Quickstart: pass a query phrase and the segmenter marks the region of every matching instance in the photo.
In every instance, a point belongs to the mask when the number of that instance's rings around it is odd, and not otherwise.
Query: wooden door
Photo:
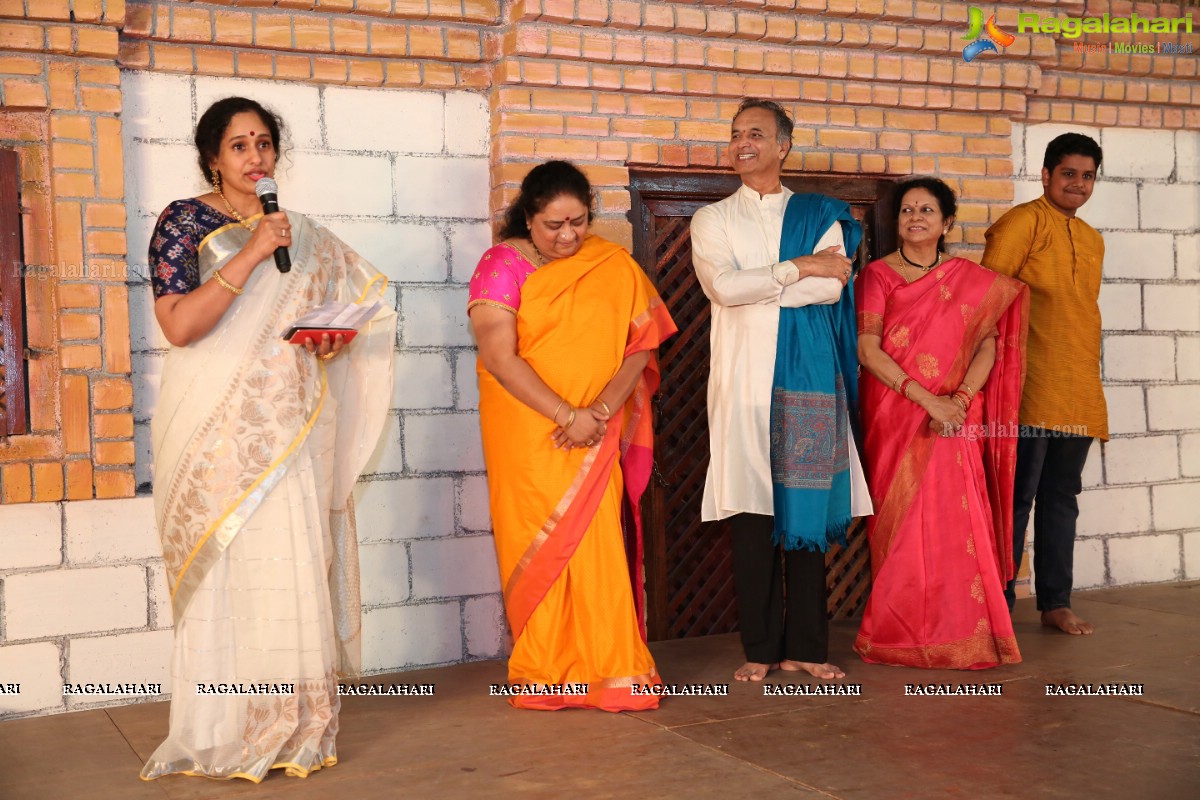
[[[661,348],[662,385],[656,401],[656,469],[645,499],[645,519],[648,628],[651,639],[668,639],[730,632],[737,629],[727,522],[700,523],[700,507],[709,455],[706,396],[709,367],[709,304],[692,270],[689,225],[693,212],[732,193],[741,185],[737,177],[727,172],[636,170],[631,171],[632,219],[634,230],[634,255],[655,284],[681,332]],[[864,240],[856,259],[861,264],[895,248],[895,226],[886,224],[885,197],[890,181],[872,178],[784,176],[784,184],[796,192],[821,192],[850,202],[855,217],[864,223]],[[869,553],[860,524],[851,529],[848,548],[833,548],[828,557],[831,616],[851,616],[862,611],[869,588]]]

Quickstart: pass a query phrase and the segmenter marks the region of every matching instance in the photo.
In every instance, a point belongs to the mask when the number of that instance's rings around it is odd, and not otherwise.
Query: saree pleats
[[[1016,416],[1023,373],[1023,342],[1028,291],[1023,285],[962,259],[952,259],[933,273],[907,285],[883,261],[870,264],[859,282],[859,332],[879,334],[884,351],[927,390],[943,396],[959,386],[984,337],[996,337],[997,359],[987,382],[969,406],[966,423],[958,436],[943,437],[930,430],[925,411],[864,371],[861,385],[869,486],[878,513],[867,521],[874,583],[854,649],[868,662],[939,669],[976,669],[1021,661],[1002,589],[1011,571],[1011,494],[1015,464]]]
[[[495,538],[507,614],[514,641],[509,663],[509,683],[540,685],[588,684],[586,695],[522,695],[511,700],[518,707],[553,709],[577,706],[615,711],[656,707],[657,696],[632,694],[630,685],[660,682],[641,634],[641,623],[621,521],[623,503],[635,507],[648,478],[653,436],[649,433],[648,398],[658,383],[654,358],[625,407],[614,409],[604,439],[594,447],[558,451],[550,438],[555,424],[515,399],[480,365],[480,411]],[[577,255],[545,265],[525,281],[517,319],[518,352],[553,390],[575,407],[589,405],[618,370],[627,354],[654,348],[675,330],[644,274],[622,248],[597,237],[589,237]],[[621,453],[629,457],[633,495],[628,492]]]
[[[169,352],[152,430],[155,455],[155,503],[175,621],[170,732],[141,772],[144,780],[174,773],[259,781],[274,767],[300,777],[337,762],[338,676],[358,672],[361,643],[357,548],[351,489],[375,445],[387,410],[395,326],[394,313],[382,311],[330,366],[279,338],[283,328],[302,312],[327,300],[376,299],[385,286],[374,270],[327,231],[291,214],[294,234],[293,271],[285,276],[268,264],[260,266],[218,326],[206,338]],[[206,278],[243,247],[250,232],[234,225],[208,236],[200,250],[202,278]],[[229,687],[266,689],[261,693],[233,693]]]

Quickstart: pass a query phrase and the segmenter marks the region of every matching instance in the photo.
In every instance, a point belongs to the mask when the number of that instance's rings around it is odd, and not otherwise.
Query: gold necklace
[[[898,258],[898,262],[901,270],[902,277],[906,280],[906,283],[911,283],[938,266],[942,260],[943,254],[939,251],[936,259],[934,263],[928,266],[923,266],[912,262],[905,256],[901,247],[897,250]],[[921,274],[919,274],[914,278],[910,278],[907,271],[909,267],[920,270]]]
[[[253,230],[253,226],[234,208],[224,195],[220,187],[216,185],[215,190],[225,205],[229,213],[240,225],[248,230]]]
[[[509,240],[515,248],[520,252],[534,265],[535,269],[544,266],[548,261],[534,243],[529,239],[529,244],[532,249],[532,254],[524,247],[524,241],[517,239]]]

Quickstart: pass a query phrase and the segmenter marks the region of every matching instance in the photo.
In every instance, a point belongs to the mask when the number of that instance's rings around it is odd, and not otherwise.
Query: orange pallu
[[[522,694],[509,700],[517,707],[551,710],[569,707],[592,707],[613,711],[657,708],[656,694],[635,694],[631,687],[661,684],[644,641],[639,501],[651,473],[653,440],[649,402],[660,381],[654,354],[625,405],[613,411],[604,439],[594,447],[558,450],[550,437],[556,425],[512,396],[479,364],[481,423],[495,538],[507,614],[514,642],[509,662],[509,683],[530,687],[588,684],[586,694]],[[677,329],[648,279],[624,248],[592,235],[574,257],[549,262],[524,282],[517,318],[518,351],[548,386],[574,407],[590,406],[630,354],[654,350]]]

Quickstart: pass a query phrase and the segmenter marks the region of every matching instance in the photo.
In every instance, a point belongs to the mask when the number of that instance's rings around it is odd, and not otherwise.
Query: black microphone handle
[[[288,249],[284,246],[279,246],[274,253],[274,258],[278,271],[282,273],[290,272],[292,266]],[[269,214],[280,211],[276,196],[270,194],[266,194],[261,197],[264,213]]]

